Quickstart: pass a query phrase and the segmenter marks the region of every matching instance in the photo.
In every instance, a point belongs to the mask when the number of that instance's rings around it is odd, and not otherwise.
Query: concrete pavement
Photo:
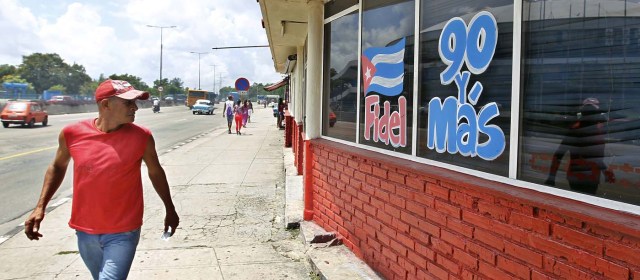
[[[307,279],[311,278],[305,254],[307,246],[301,240],[299,230],[285,230],[285,173],[283,163],[283,131],[276,128],[271,109],[258,108],[241,136],[227,133],[226,127],[216,127],[167,151],[158,151],[170,184],[174,202],[181,219],[181,224],[174,236],[167,241],[161,240],[164,214],[163,206],[146,175],[146,170],[142,170],[145,196],[145,213],[140,244],[128,279]],[[0,279],[91,279],[77,251],[75,233],[67,226],[72,202],[68,201],[53,201],[41,227],[44,237],[38,241],[29,241],[21,231],[0,244]],[[221,115],[203,116],[203,122]]]

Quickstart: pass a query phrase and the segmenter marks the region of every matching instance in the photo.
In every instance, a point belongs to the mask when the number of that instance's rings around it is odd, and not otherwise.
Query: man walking
[[[234,109],[234,105],[233,96],[229,94],[227,102],[226,100],[225,102],[225,106],[223,110],[224,114],[223,115],[224,118],[226,116],[228,124],[228,134],[231,134],[231,130],[232,124],[234,120],[234,113],[235,113]]]
[[[30,240],[39,240],[43,235],[39,232],[41,222],[44,218],[47,205],[63,181],[70,159],[74,160],[73,196],[71,217],[68,225],[76,231],[78,247],[81,257],[91,273],[94,279],[125,279],[129,272],[140,236],[143,214],[143,197],[141,173],[141,162],[145,161],[149,177],[155,190],[165,205],[164,231],[173,235],[180,221],[172,201],[166,176],[157,156],[154,139],[150,131],[143,127],[133,124],[137,109],[136,100],[147,100],[150,93],[134,89],[127,81],[106,80],[97,87],[95,95],[99,111],[98,118],[83,121],[64,127],[58,138],[59,145],[53,161],[46,171],[42,191],[37,206],[25,222],[25,233]]]

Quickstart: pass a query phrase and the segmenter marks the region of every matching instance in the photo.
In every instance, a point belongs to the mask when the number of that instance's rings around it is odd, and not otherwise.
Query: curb
[[[322,228],[316,224],[310,221],[303,221],[302,214],[304,210],[303,193],[303,180],[301,175],[297,175],[297,168],[293,165],[294,159],[293,153],[290,148],[283,148],[285,175],[285,225],[287,229],[300,228],[300,236],[307,249],[306,253],[306,258],[313,274],[324,280],[331,279],[383,279],[364,262],[345,246],[335,232],[327,232]]]

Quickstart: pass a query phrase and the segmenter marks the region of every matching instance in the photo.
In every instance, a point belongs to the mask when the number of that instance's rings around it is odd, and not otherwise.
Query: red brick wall
[[[448,170],[387,156],[321,139],[311,141],[313,157],[313,220],[327,230],[337,232],[346,246],[387,279],[591,279],[595,278],[616,279],[640,279],[640,217],[483,179]]]
[[[292,146],[293,132],[294,121],[292,116],[290,113],[290,111],[286,110],[285,113],[285,129],[284,138],[285,136],[284,142],[284,146],[286,147],[290,147]]]
[[[294,119],[292,124],[294,124],[293,128],[292,143],[292,149],[294,156],[294,166],[296,166],[298,175],[303,175],[303,148],[304,140],[302,129],[302,123],[297,123]]]

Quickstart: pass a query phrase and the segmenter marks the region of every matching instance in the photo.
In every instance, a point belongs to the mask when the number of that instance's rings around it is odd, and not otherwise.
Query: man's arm
[[[169,187],[164,170],[160,164],[155,148],[155,142],[153,136],[150,136],[149,141],[144,152],[143,159],[147,167],[149,177],[154,187],[165,207],[165,212],[164,229],[165,233],[171,226],[171,235],[174,234],[179,223],[179,218],[175,210],[175,207],[172,201]]]
[[[221,114],[223,118],[225,117],[226,113],[226,107],[227,105],[225,101],[225,104],[222,112],[224,113]]]
[[[25,235],[31,240],[39,240],[39,238],[43,236],[39,231],[41,222],[44,218],[47,205],[61,184],[65,176],[66,170],[71,158],[69,151],[67,147],[63,132],[61,132],[58,139],[59,145],[53,161],[49,166],[46,172],[40,197],[36,207],[25,222]]]

